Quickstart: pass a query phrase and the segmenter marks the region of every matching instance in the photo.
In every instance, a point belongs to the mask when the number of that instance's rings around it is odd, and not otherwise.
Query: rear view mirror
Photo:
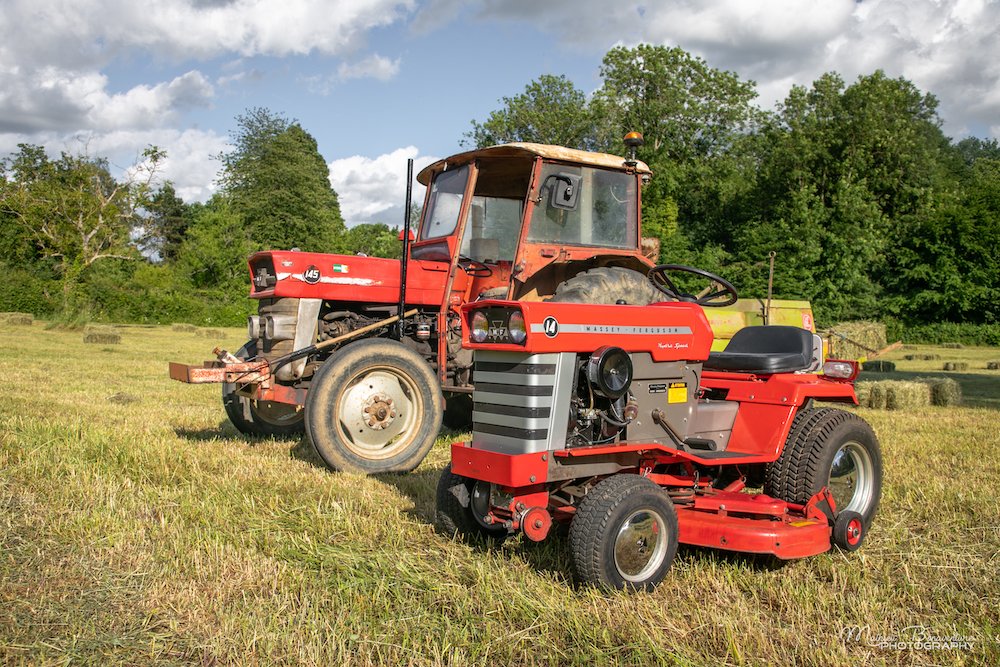
[[[551,176],[547,179],[551,182],[550,205],[555,208],[570,210],[575,210],[578,202],[581,176],[579,175],[560,172]]]

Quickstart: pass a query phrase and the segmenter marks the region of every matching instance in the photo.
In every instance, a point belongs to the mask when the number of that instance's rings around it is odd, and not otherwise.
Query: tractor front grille
[[[474,356],[473,429],[473,447],[513,454],[548,451],[565,447],[570,401],[576,369],[575,355],[571,353],[536,354],[486,351],[477,351]]]

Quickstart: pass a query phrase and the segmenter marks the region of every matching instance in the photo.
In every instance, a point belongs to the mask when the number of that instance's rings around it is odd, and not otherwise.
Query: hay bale
[[[955,342],[945,342],[940,344],[940,347],[948,349],[962,349],[965,347],[961,343]]]
[[[216,339],[220,339],[225,338],[226,335],[224,331],[217,329],[206,328],[202,328],[197,330],[197,335],[204,338]]]
[[[948,371],[967,371],[969,366],[968,362],[945,362],[943,366],[943,370]]]
[[[33,315],[29,313],[13,312],[0,313],[0,323],[11,325],[17,325],[30,326],[33,322]]]
[[[191,324],[183,323],[175,323],[171,325],[171,330],[176,332],[193,333],[197,331],[197,327]]]
[[[914,381],[924,383],[929,387],[931,400],[931,405],[946,406],[953,406],[960,405],[962,400],[961,388],[958,382],[951,378],[935,377],[917,378]]]
[[[921,382],[907,381],[885,381],[886,401],[886,410],[902,410],[928,406],[931,402],[931,389],[929,385]]]
[[[872,382],[868,392],[867,408],[868,407],[875,409],[885,409],[887,402],[885,382]]]
[[[872,372],[894,372],[896,369],[895,364],[896,363],[882,360],[865,361],[862,365],[862,370]]]
[[[903,360],[912,361],[924,361],[939,360],[941,357],[937,354],[907,354],[903,356]]]
[[[850,359],[857,359],[869,356],[887,346],[886,327],[882,323],[870,321],[842,322],[833,326],[828,332],[829,356],[833,358]]]
[[[871,387],[874,383],[870,382],[857,382],[855,385],[855,391],[858,401],[859,406],[864,407],[868,407],[869,403]]]
[[[986,365],[986,370],[1000,370],[1000,361],[989,361]]]
[[[84,334],[83,342],[87,344],[121,344],[121,336],[119,333],[112,331],[101,331],[93,330]]]

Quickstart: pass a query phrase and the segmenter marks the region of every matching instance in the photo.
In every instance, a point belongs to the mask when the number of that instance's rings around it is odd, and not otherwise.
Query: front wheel
[[[304,429],[304,413],[295,405],[276,402],[254,400],[237,393],[237,384],[222,383],[222,402],[228,418],[238,431],[246,435],[280,437],[292,437],[301,434]],[[242,360],[250,359],[256,356],[256,342],[251,340],[236,352],[235,356]]]
[[[489,483],[475,480],[453,473],[450,464],[443,470],[437,486],[435,521],[439,530],[450,537],[457,535],[466,538],[483,538],[489,541],[500,542],[507,537],[508,532],[505,527],[485,523],[485,518],[489,512],[491,503]]]
[[[633,474],[618,474],[603,480],[584,496],[571,523],[569,535],[572,558],[577,573],[582,582],[610,589],[651,590],[664,578],[672,563],[678,547],[678,522],[673,503],[664,491],[651,481]]]
[[[424,359],[395,340],[367,339],[347,345],[328,359],[316,374],[307,396],[305,414],[307,434],[316,452],[331,469],[365,473],[408,472],[417,467],[429,451],[440,430],[442,419],[442,397],[438,380]]]

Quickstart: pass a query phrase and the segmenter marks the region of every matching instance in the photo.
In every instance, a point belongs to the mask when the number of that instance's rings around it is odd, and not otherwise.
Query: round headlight
[[[515,311],[510,316],[508,323],[508,333],[510,338],[513,343],[521,345],[525,343],[527,334],[527,330],[523,314],[519,311]]]
[[[478,311],[473,314],[470,323],[470,331],[469,335],[472,342],[481,343],[487,339],[488,333],[488,319],[482,311]]]
[[[607,346],[599,349],[592,354],[587,364],[587,377],[595,391],[613,400],[620,398],[627,390],[631,382],[633,369],[630,357],[622,348]]]

